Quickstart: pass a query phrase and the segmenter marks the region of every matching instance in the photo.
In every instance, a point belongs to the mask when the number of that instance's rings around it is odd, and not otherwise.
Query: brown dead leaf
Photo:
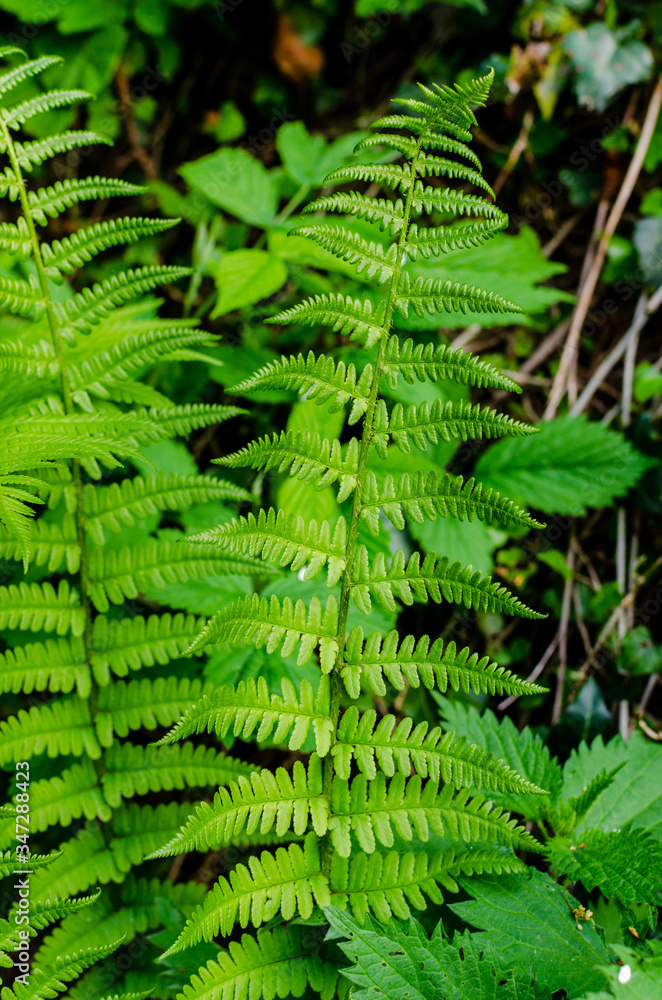
[[[324,60],[323,52],[319,47],[306,44],[301,38],[291,17],[283,15],[278,19],[273,48],[273,59],[281,73],[299,85],[303,84],[320,73]]]

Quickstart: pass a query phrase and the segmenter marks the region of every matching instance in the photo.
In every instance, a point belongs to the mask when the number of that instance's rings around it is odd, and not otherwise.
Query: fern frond
[[[32,316],[36,319],[40,318],[44,313],[46,306],[42,293],[35,276],[31,274],[28,281],[0,275],[0,306],[16,315],[25,317]]]
[[[490,789],[503,789],[531,793],[544,793],[541,789],[524,779],[507,765],[482,748],[469,744],[461,737],[456,740],[454,732],[443,733],[438,727],[428,730],[428,724],[423,722],[414,727],[412,718],[404,718],[398,725],[394,716],[387,715],[375,726],[377,717],[374,709],[367,710],[360,718],[357,706],[350,706],[341,719],[338,728],[338,742],[330,749],[335,761],[336,774],[343,779],[349,779],[352,758],[356,761],[359,770],[372,781],[377,775],[377,765],[390,778],[398,771],[408,777],[412,767],[420,777],[441,780],[458,788],[475,786]]]
[[[244,934],[239,942],[233,942],[228,951],[221,950],[216,958],[198,970],[180,994],[183,1000],[241,1000],[245,998],[274,998],[278,996],[303,996],[308,985],[323,1000],[334,1000],[340,972],[329,960],[311,952],[305,928],[291,924],[260,929],[254,937]]]
[[[25,860],[22,858],[17,858],[14,851],[0,852],[0,878],[4,878],[13,874],[17,871],[25,868]],[[30,854],[30,865],[31,869],[41,868],[50,865],[60,857],[60,852],[55,851],[45,855]]]
[[[299,515],[271,508],[267,511],[260,510],[256,519],[252,513],[187,537],[188,541],[215,545],[233,554],[247,555],[253,558],[261,558],[282,567],[290,565],[292,570],[298,571],[305,567],[304,579],[311,579],[327,565],[327,584],[330,588],[337,583],[345,568],[346,523],[343,517],[339,518],[333,531],[328,522],[306,521]]]
[[[428,260],[431,256],[439,256],[460,249],[464,249],[483,244],[508,224],[508,216],[502,216],[464,225],[449,227],[420,228],[415,225],[410,226],[407,241],[402,248],[411,261],[415,261],[419,253]]]
[[[417,172],[422,176],[436,176],[467,181],[475,186],[483,188],[487,194],[494,198],[494,193],[491,187],[479,172],[456,161],[449,160],[441,156],[421,154],[417,160]]]
[[[82,817],[89,820],[97,819],[106,822],[111,818],[112,812],[102,789],[92,760],[84,760],[64,770],[61,775],[32,782],[30,788],[30,816],[31,828],[35,831],[44,831],[56,823],[66,827]]]
[[[148,365],[160,360],[200,360],[203,356],[190,349],[194,346],[215,346],[216,340],[204,331],[192,327],[178,326],[167,328],[160,325],[154,329],[128,334],[107,350],[90,352],[89,348],[78,365],[71,363],[69,367],[69,376],[73,393],[84,390],[106,398],[110,391],[109,385],[124,379]],[[73,351],[71,356],[77,360],[77,352]]]
[[[72,515],[65,514],[61,523],[49,523],[42,519],[28,523],[28,534],[0,528],[0,558],[22,560],[24,556],[26,543],[32,559],[37,566],[46,565],[50,572],[57,572],[65,563],[67,572],[73,574],[79,570],[81,553],[78,541],[75,522]]]
[[[41,139],[25,142],[14,142],[14,150],[18,161],[23,170],[30,171],[36,166],[42,164],[48,159],[58,154],[94,144],[112,145],[112,139],[99,133],[89,130],[71,130]]]
[[[424,277],[420,276],[411,279],[408,273],[403,271],[396,299],[396,305],[403,317],[408,318],[410,306],[418,317],[423,317],[427,313],[433,314],[453,311],[487,313],[524,313],[523,309],[497,293],[488,291],[466,283],[454,282],[449,279]]]
[[[244,395],[253,391],[278,388],[295,390],[318,404],[328,403],[329,412],[335,412],[351,401],[352,407],[348,421],[350,425],[356,423],[366,410],[373,370],[369,363],[358,377],[354,365],[322,356],[318,357],[310,350],[306,359],[301,353],[297,356],[284,356],[262,368],[252,376],[229,390],[233,395]]]
[[[322,490],[339,480],[338,499],[340,503],[349,496],[355,487],[358,467],[358,446],[355,438],[349,443],[344,458],[338,439],[328,440],[304,430],[277,433],[254,441],[235,453],[213,461],[217,464],[232,468],[245,467],[268,469],[274,468],[314,486],[316,490]]]
[[[488,386],[521,393],[521,387],[513,380],[488,364],[479,360],[474,356],[446,345],[424,344],[415,344],[410,338],[402,342],[393,334],[386,345],[383,372],[387,382],[392,389],[397,388],[399,375],[409,384],[414,384],[416,380],[422,382],[429,380],[433,382],[451,380],[461,384],[481,387]]]
[[[70,90],[50,90],[34,98],[28,99],[9,109],[0,109],[0,115],[7,126],[16,129],[34,116],[56,108],[68,105],[80,100],[92,99],[92,95],[86,91],[78,89]]]
[[[435,149],[460,155],[467,159],[480,171],[483,167],[478,157],[465,143],[454,140],[446,136],[428,133],[423,135],[420,144],[421,149]],[[386,145],[396,149],[409,158],[415,154],[417,146],[416,140],[388,133],[373,133],[359,142],[354,150],[356,154],[364,149],[380,145]],[[409,117],[404,119],[409,125],[401,126],[407,128],[413,120]],[[370,127],[374,129],[379,125],[375,121]]]
[[[42,378],[47,374],[52,377],[57,376],[59,369],[59,364],[54,354],[53,348],[46,341],[42,341],[38,344],[30,345],[18,341],[0,344],[0,370],[38,378]],[[3,245],[3,236],[0,230],[0,245]]]
[[[0,248],[8,250],[11,255],[18,255],[20,259],[27,260],[31,254],[32,248],[29,231],[24,218],[20,215],[16,224],[5,222],[0,223]],[[1,345],[4,347],[10,345]]]
[[[179,220],[173,219],[151,219],[135,217],[123,217],[118,219],[102,221],[80,230],[71,236],[41,245],[41,251],[46,266],[69,274],[102,251],[112,247],[136,242],[142,238],[160,233],[177,224]]]
[[[248,775],[254,770],[251,766],[210,748],[190,744],[162,747],[114,743],[104,756],[103,791],[106,802],[113,807],[118,806],[123,798],[176,789],[206,788],[233,784],[239,776]]]
[[[80,978],[85,970],[114,951],[122,941],[123,934],[120,938],[97,947],[88,949],[84,951],[58,957],[52,966],[31,968],[27,986],[23,981],[16,980],[12,991],[8,990],[4,1000],[10,1000],[14,997],[18,1000],[41,1000],[45,997],[54,997],[67,990],[67,984]]]
[[[429,214],[436,212],[445,215],[461,216],[466,215],[476,215],[494,219],[502,219],[504,214],[496,205],[488,201],[482,196],[468,194],[448,188],[432,187],[419,180],[415,182],[412,198],[412,210],[418,213],[425,212]]]
[[[135,524],[137,519],[166,510],[185,510],[192,505],[215,500],[241,501],[250,499],[248,492],[232,483],[209,476],[196,476],[173,473],[158,473],[157,475],[124,479],[119,483],[113,483],[106,487],[86,487],[83,492],[83,508],[85,512],[85,527],[97,544],[103,544],[105,536],[104,529],[119,533],[123,527]]]
[[[94,649],[93,666],[99,683],[108,683],[109,671],[120,677],[124,677],[131,671],[136,671],[155,664],[164,665],[181,655],[200,631],[204,620],[180,613],[173,615],[167,613],[162,615],[152,615],[147,618],[140,617],[111,620],[100,614],[94,620],[92,643]]]
[[[56,181],[52,186],[27,191],[27,198],[34,221],[45,226],[48,221],[67,209],[84,200],[95,200],[117,196],[136,196],[144,193],[146,189],[119,179],[95,176],[87,178]]]
[[[131,868],[141,863],[145,855],[173,837],[186,820],[191,810],[190,804],[174,802],[153,807],[131,804],[117,808],[105,832],[99,823],[90,821],[72,838],[61,845],[61,854],[45,869],[31,878],[31,902],[69,896],[86,891],[92,886],[104,885],[110,882],[122,883]]]
[[[259,858],[251,857],[247,866],[240,864],[230,873],[228,878],[222,877],[208,894],[203,905],[197,908],[177,940],[161,957],[175,953],[202,940],[211,940],[219,933],[228,935],[237,921],[242,928],[251,925],[257,928],[280,913],[285,921],[297,914],[306,919],[312,915],[314,903],[323,907],[331,901],[327,880],[321,874],[317,838],[311,833],[305,840],[303,848],[297,844],[278,848],[274,855],[264,851]]]
[[[383,317],[380,311],[373,312],[372,303],[367,299],[363,301],[339,294],[331,294],[317,295],[279,313],[275,316],[267,318],[264,322],[285,324],[291,322],[307,324],[325,324],[331,326],[333,331],[349,336],[350,340],[360,340],[368,347],[372,346],[384,336],[381,324]]]
[[[247,413],[244,409],[233,406],[195,403],[159,409],[151,408],[148,414],[150,419],[156,423],[164,434],[170,437],[177,435],[182,436],[188,436],[192,430],[219,424],[235,416]]]
[[[483,694],[541,694],[545,689],[524,680],[485,656],[481,658],[466,647],[457,650],[454,640],[445,645],[439,638],[430,645],[429,636],[422,636],[418,641],[410,634],[401,640],[395,629],[384,637],[377,631],[371,633],[364,642],[363,629],[356,625],[348,635],[341,672],[344,683],[350,697],[359,698],[362,680],[377,694],[383,697],[386,693],[385,678],[397,690],[404,690],[407,684],[417,689],[421,683],[430,690],[437,689],[444,693],[449,687],[456,692]]]
[[[89,701],[73,694],[50,703],[34,706],[27,711],[22,708],[15,716],[11,716],[0,723],[0,764],[4,766],[12,760],[23,760],[43,752],[52,757],[70,754],[77,756],[85,755],[97,760],[101,755],[101,749],[94,728]]]
[[[36,932],[44,929],[56,921],[77,915],[83,911],[87,911],[100,899],[100,892],[98,889],[94,894],[74,899],[55,899],[43,901],[36,901],[31,905],[30,920],[31,929]],[[59,957],[55,954],[53,958]]]
[[[203,885],[192,883],[174,885],[170,882],[159,879],[135,879],[129,874],[122,886],[120,903],[116,906],[107,892],[99,895],[90,907],[81,912],[73,912],[65,916],[62,922],[43,943],[35,956],[35,962],[50,963],[60,954],[65,954],[76,945],[80,948],[89,948],[125,933],[124,943],[128,944],[137,934],[142,934],[159,926],[158,899],[166,899],[182,912],[190,912],[199,901],[204,889]],[[104,1000],[142,1000],[143,994],[134,992],[110,998],[103,992]],[[153,996],[153,990],[146,990],[146,996]],[[89,988],[89,980],[84,980],[85,985]]]
[[[349,906],[360,923],[369,911],[385,924],[393,916],[405,920],[411,913],[410,907],[423,911],[427,906],[423,893],[434,903],[441,904],[444,898],[439,885],[454,893],[460,890],[455,878],[462,874],[526,872],[524,864],[513,856],[498,849],[457,852],[451,848],[430,857],[424,853],[404,853],[397,851],[386,854],[378,852],[368,855],[358,852],[348,859],[338,854],[333,855],[330,883],[333,903],[339,906]]]
[[[5,94],[24,81],[37,75],[52,66],[62,62],[61,56],[42,56],[36,59],[28,61],[0,75],[0,94]]]
[[[421,524],[426,520],[434,521],[439,517],[454,517],[461,521],[477,518],[488,523],[497,522],[507,526],[518,525],[533,528],[544,528],[543,524],[534,519],[512,501],[490,488],[486,489],[472,478],[467,480],[432,470],[427,476],[422,473],[403,473],[396,482],[389,473],[380,483],[373,472],[367,473],[362,498],[361,516],[365,519],[371,532],[376,535],[379,531],[379,510],[383,511],[396,528],[403,530],[405,526],[405,516],[412,522]]]
[[[360,544],[352,570],[351,595],[359,609],[368,614],[371,609],[370,595],[373,594],[382,606],[389,610],[396,610],[395,598],[402,600],[405,605],[431,600],[436,603],[444,601],[483,611],[517,614],[523,617],[538,619],[546,616],[530,609],[508,591],[503,585],[495,583],[470,566],[463,567],[460,561],[451,562],[448,556],[439,558],[433,553],[428,553],[421,562],[419,553],[413,553],[406,563],[403,550],[396,550],[388,567],[383,553],[377,553],[371,563],[366,548]]]
[[[424,784],[417,774],[407,780],[403,774],[396,774],[389,782],[381,772],[370,782],[363,773],[348,783],[335,777],[331,797],[331,817],[328,824],[334,849],[343,857],[351,857],[353,837],[362,851],[372,855],[380,846],[392,848],[395,842],[394,835],[407,843],[415,838],[426,843],[431,836],[448,837],[457,842],[469,844],[481,842],[491,845],[498,844],[516,849],[528,848],[539,852],[543,849],[539,842],[503,810],[478,795],[471,798],[468,788],[456,792],[451,785],[444,785],[440,790],[438,782],[430,781]]]
[[[252,560],[248,557],[236,558],[229,562],[220,558],[214,548],[165,539],[147,541],[141,545],[116,549],[95,547],[90,554],[90,597],[97,609],[102,612],[107,612],[111,604],[122,604],[125,599],[135,599],[138,595],[151,587],[162,588],[168,585],[202,578],[213,573],[265,573],[265,566],[258,560]]]
[[[31,542],[34,532],[34,524],[33,519],[36,513],[33,504],[43,504],[44,500],[35,494],[19,487],[28,486],[38,490],[41,484],[35,477],[8,475],[0,475],[0,526],[5,527],[7,535],[15,539],[13,550],[18,554],[14,557],[22,560],[26,572],[31,552]]]
[[[190,708],[158,745],[168,744],[194,733],[213,732],[223,738],[230,732],[243,739],[251,738],[257,727],[256,743],[269,741],[278,745],[288,740],[288,747],[292,750],[299,749],[304,743],[312,725],[318,756],[324,756],[328,751],[333,733],[333,723],[329,716],[329,678],[321,677],[317,693],[304,678],[298,696],[289,678],[281,679],[281,695],[271,694],[263,677],[259,677],[257,683],[251,678],[236,685],[227,685],[204,697]]]
[[[120,304],[152,290],[160,285],[176,281],[190,274],[190,268],[167,266],[148,266],[122,272],[88,288],[68,299],[61,308],[63,321],[84,329],[96,323]]]
[[[163,857],[196,850],[200,851],[224,846],[242,834],[249,836],[258,831],[264,835],[274,828],[279,837],[291,831],[299,835],[306,833],[310,820],[317,836],[323,836],[327,829],[329,817],[329,803],[323,792],[323,778],[320,758],[313,754],[306,768],[301,761],[295,761],[291,776],[283,767],[277,768],[274,774],[264,768],[236,781],[226,783],[229,787],[219,789],[212,803],[201,802],[175,839],[154,853],[153,857]]]
[[[213,616],[188,649],[188,653],[222,642],[252,644],[259,648],[265,644],[267,652],[272,653],[281,645],[281,656],[289,656],[299,644],[297,663],[300,667],[308,662],[315,648],[319,646],[320,663],[324,674],[333,668],[338,649],[336,634],[338,617],[338,604],[334,595],[330,595],[323,606],[317,597],[312,598],[307,609],[302,599],[294,604],[288,596],[282,602],[273,594],[269,600],[254,593],[239,600]]]
[[[350,214],[378,223],[382,231],[386,230],[391,236],[395,235],[401,230],[404,220],[404,202],[399,199],[392,201],[384,199],[372,199],[362,194],[355,192],[340,192],[328,196],[324,196],[316,199],[303,208],[303,213],[307,214],[319,211],[334,211]]]
[[[538,432],[537,428],[485,407],[462,400],[447,403],[436,397],[431,404],[425,401],[418,406],[414,404],[405,408],[397,402],[387,418],[386,411],[377,429],[388,432],[398,447],[407,455],[410,451],[410,442],[424,451],[429,443],[436,444],[440,438],[448,442],[454,438],[464,440],[469,438],[486,439],[501,436],[519,437]]]
[[[173,675],[154,679],[148,678],[128,681],[115,681],[99,690],[95,724],[99,740],[104,747],[112,746],[114,734],[124,737],[132,730],[145,729],[152,730],[160,726],[171,726],[192,703],[211,691],[211,685],[203,685],[199,678],[179,677]]]
[[[400,166],[389,164],[354,164],[333,170],[324,180],[324,186],[337,183],[343,184],[358,180],[371,182],[377,184],[382,184],[394,189],[398,188],[404,193],[408,192],[411,182],[410,169],[408,165]]]
[[[74,636],[67,639],[47,640],[5,650],[0,656],[0,692],[30,694],[34,691],[46,691],[67,694],[75,688],[81,697],[88,697],[91,687],[91,678],[84,645],[81,638]]]
[[[12,585],[0,588],[0,629],[16,629],[36,631],[57,632],[61,637],[71,631],[74,636],[82,636],[85,625],[85,615],[81,606],[78,592],[71,588],[67,580],[61,580],[56,591],[50,582]]]
[[[393,244],[387,248],[358,234],[339,226],[309,225],[292,230],[292,234],[311,239],[324,249],[355,267],[357,275],[365,272],[365,279],[374,279],[380,284],[387,282],[393,275],[397,257],[397,246]]]

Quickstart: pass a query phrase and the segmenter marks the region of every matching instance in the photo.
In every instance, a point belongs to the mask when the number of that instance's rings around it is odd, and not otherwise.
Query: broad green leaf
[[[219,293],[212,315],[213,319],[236,309],[251,305],[273,294],[283,285],[287,278],[287,270],[283,262],[271,253],[257,249],[243,249],[224,254],[214,274]]]
[[[580,795],[584,787],[604,769],[609,770],[624,763],[613,784],[603,792],[589,810],[577,829],[597,829],[609,831],[629,825],[649,831],[657,839],[662,840],[662,746],[646,741],[641,733],[635,732],[626,744],[619,735],[605,745],[599,735],[589,747],[584,742],[572,754],[563,769],[563,797]]]
[[[486,875],[458,881],[473,899],[463,903],[451,904],[450,908],[465,921],[487,933],[477,937],[491,944],[502,967],[527,969],[534,973],[537,983],[553,991],[564,988],[570,997],[583,996],[587,989],[600,989],[604,980],[595,967],[609,963],[609,956],[594,924],[588,920],[578,924],[571,912],[579,906],[575,899],[547,875],[531,868],[528,876],[508,875]]]
[[[499,965],[491,947],[478,942],[479,935],[456,933],[451,943],[443,938],[443,926],[439,923],[429,939],[422,925],[410,917],[406,923],[393,921],[385,926],[369,917],[360,925],[349,912],[328,906],[324,911],[331,927],[328,938],[339,938],[339,947],[354,964],[342,972],[354,985],[353,997],[357,1000],[508,1000],[543,1000],[543,994],[533,991],[530,973],[516,973]]]
[[[486,487],[490,486],[517,501],[548,513],[559,513],[582,517],[588,508],[608,505],[617,497],[623,496],[638,480],[651,463],[620,434],[598,423],[588,422],[582,417],[563,417],[551,422],[541,422],[539,435],[522,438],[505,439],[490,447],[481,457],[476,466],[476,478]]]
[[[611,30],[606,24],[597,21],[586,27],[571,32],[565,37],[564,48],[569,55],[576,73],[575,85],[579,102],[598,111],[603,111],[611,98],[626,86],[648,79],[653,67],[653,56],[648,46],[631,37],[639,25],[635,22],[618,31]]]
[[[332,170],[346,163],[356,161],[353,153],[354,147],[367,134],[363,132],[352,132],[330,143],[321,135],[311,135],[302,121],[286,122],[279,130],[276,137],[276,146],[283,162],[286,172],[304,188],[321,187],[325,178]]]
[[[458,560],[464,565],[470,565],[486,574],[492,573],[493,567],[492,552],[508,538],[507,533],[496,526],[477,520],[461,522],[453,517],[441,517],[433,522],[426,520],[420,525],[414,522],[408,524],[409,532],[425,551],[448,556],[453,561]]]
[[[223,149],[182,166],[179,171],[190,186],[199,192],[209,201],[247,223],[264,227],[270,224],[276,215],[278,199],[276,181],[262,163],[241,149]]]

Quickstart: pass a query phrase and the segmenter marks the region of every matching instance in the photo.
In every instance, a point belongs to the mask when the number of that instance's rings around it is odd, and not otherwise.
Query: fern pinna
[[[145,591],[226,571],[230,564],[217,548],[180,543],[181,530],[158,531],[162,511],[180,511],[200,502],[245,499],[245,491],[214,476],[164,473],[147,463],[145,474],[134,475],[144,445],[225,420],[239,411],[234,407],[196,404],[177,406],[138,377],[154,362],[195,359],[210,338],[188,321],[160,319],[149,292],[188,273],[186,268],[154,265],[116,272],[91,287],[80,287],[79,268],[101,251],[159,233],[173,225],[172,220],[121,217],[82,226],[64,238],[44,242],[37,231],[72,207],[103,198],[137,196],[144,190],[121,180],[101,177],[61,180],[40,189],[30,183],[32,172],[58,153],[105,140],[91,131],[66,132],[34,141],[16,134],[33,116],[87,97],[82,91],[34,91],[40,73],[61,61],[56,56],[30,60],[17,49],[4,48],[1,55],[17,64],[0,75],[0,149],[7,160],[0,181],[12,220],[0,223],[0,245],[14,256],[0,279],[0,306],[5,310],[0,341],[0,553],[6,570],[0,592],[0,682],[4,719],[0,724],[0,766],[13,775],[15,761],[30,762],[31,850],[61,846],[62,854],[31,877],[32,905],[117,882],[111,906],[106,892],[80,915],[66,914],[56,936],[60,954],[133,936],[158,925],[157,894],[188,913],[200,895],[198,886],[179,887],[135,871],[145,855],[175,834],[192,808],[185,802],[131,801],[139,795],[188,787],[214,787],[251,772],[251,767],[213,749],[186,747],[160,750],[130,741],[134,731],[172,724],[205,689],[200,679],[169,668],[197,633],[201,623],[193,614],[146,612],[148,607],[126,605]],[[14,817],[9,812],[0,816],[0,851],[14,847]],[[258,564],[251,557],[232,559],[231,572],[252,572]],[[138,671],[152,667],[156,676],[131,679]],[[31,86],[27,96],[12,104],[11,97]],[[77,290],[64,277],[74,273]]]
[[[373,126],[381,130],[357,146],[385,145],[403,156],[402,164],[362,164],[333,171],[327,183],[366,181],[398,190],[395,200],[353,192],[320,197],[306,209],[345,212],[379,225],[374,239],[320,219],[296,231],[367,272],[385,291],[378,301],[320,294],[273,317],[273,323],[329,324],[359,343],[369,360],[361,371],[327,357],[283,357],[234,388],[237,395],[268,388],[294,389],[330,409],[347,408],[349,427],[360,431],[343,442],[294,429],[263,438],[218,461],[224,466],[279,470],[324,490],[333,484],[348,513],[331,524],[272,509],[244,516],[193,536],[192,543],[217,546],[229,559],[262,557],[266,565],[288,566],[306,580],[325,570],[329,595],[309,601],[248,596],[217,612],[189,648],[190,653],[218,643],[252,644],[284,657],[296,652],[298,665],[319,658],[318,683],[283,681],[281,692],[270,691],[264,678],[221,687],[194,704],[160,744],[169,745],[191,734],[206,732],[287,747],[299,757],[311,739],[315,752],[274,773],[264,769],[220,789],[154,857],[228,846],[239,838],[275,848],[257,853],[219,879],[166,954],[241,928],[262,928],[208,964],[184,991],[185,998],[301,995],[308,988],[329,998],[345,990],[332,958],[318,954],[323,934],[302,941],[301,924],[325,924],[321,910],[330,904],[385,921],[442,900],[442,893],[456,891],[458,874],[523,870],[512,848],[537,848],[536,841],[489,798],[489,789],[541,792],[499,760],[451,733],[387,713],[380,718],[368,699],[406,686],[518,694],[540,690],[486,659],[437,640],[347,627],[350,605],[369,615],[374,601],[388,610],[415,602],[456,602],[473,609],[540,617],[504,588],[444,556],[394,553],[388,557],[370,538],[384,536],[386,518],[400,529],[408,522],[447,516],[532,526],[538,523],[511,501],[473,482],[442,474],[393,476],[370,459],[386,460],[393,444],[406,453],[441,439],[527,434],[533,429],[482,406],[463,403],[386,406],[382,384],[448,379],[472,385],[517,389],[511,380],[462,352],[403,341],[392,332],[394,316],[454,309],[513,312],[517,307],[492,291],[413,276],[406,265],[420,254],[439,255],[484,241],[506,224],[506,217],[484,197],[436,187],[427,178],[442,176],[472,182],[492,194],[467,143],[475,120],[471,106],[485,103],[492,77],[487,75],[466,87],[423,89],[422,100],[401,100],[408,114],[387,116]],[[411,221],[426,212],[475,220],[426,229]],[[483,787],[488,797],[468,791]]]

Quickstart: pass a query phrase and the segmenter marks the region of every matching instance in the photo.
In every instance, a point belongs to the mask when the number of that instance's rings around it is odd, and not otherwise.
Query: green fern
[[[284,680],[277,694],[262,676],[218,688],[190,707],[160,743],[166,745],[194,734],[215,733],[223,742],[233,737],[262,746],[286,746],[297,755],[292,768],[260,768],[221,787],[212,802],[201,802],[180,832],[154,852],[153,858],[190,851],[221,850],[240,842],[269,848],[236,865],[216,883],[165,954],[244,928],[270,926],[203,969],[184,992],[184,997],[239,996],[236,976],[243,970],[243,988],[272,997],[293,989],[291,958],[299,922],[324,923],[320,910],[329,904],[352,911],[357,920],[402,918],[457,890],[460,875],[525,871],[512,849],[541,850],[535,838],[490,800],[493,792],[538,796],[543,790],[489,752],[438,728],[387,713],[380,718],[365,696],[422,685],[431,690],[518,694],[541,690],[477,654],[422,637],[365,632],[348,615],[372,613],[374,600],[392,613],[416,601],[456,604],[479,610],[542,617],[503,586],[444,556],[395,553],[388,559],[369,539],[384,532],[384,515],[398,528],[444,516],[528,528],[541,526],[515,503],[473,481],[438,473],[391,476],[387,468],[391,442],[405,452],[445,439],[529,434],[533,428],[470,402],[404,405],[388,402],[400,379],[517,389],[510,379],[462,352],[402,341],[391,331],[396,307],[402,314],[453,309],[510,313],[518,308],[494,292],[417,276],[408,269],[418,255],[438,255],[484,241],[506,225],[506,216],[484,198],[427,184],[430,176],[471,181],[490,193],[475,156],[466,146],[475,119],[469,105],[485,103],[491,75],[462,88],[425,90],[422,102],[406,102],[413,116],[392,116],[381,124],[409,130],[410,135],[377,134],[361,144],[362,150],[381,143],[405,157],[402,164],[359,164],[333,171],[326,184],[366,181],[396,189],[402,195],[373,199],[357,191],[328,195],[311,204],[306,211],[332,210],[374,222],[383,235],[374,238],[319,219],[294,231],[342,259],[380,290],[359,299],[334,293],[319,294],[270,318],[268,322],[325,325],[357,342],[365,365],[347,364],[313,352],[275,360],[234,387],[237,394],[276,389],[297,392],[331,412],[345,410],[349,432],[341,440],[294,427],[262,438],[217,461],[227,467],[278,471],[322,491],[333,489],[343,512],[326,522],[275,508],[237,517],[190,537],[192,545],[217,548],[228,561],[263,560],[264,569],[288,567],[306,581],[327,573],[309,600],[253,593],[217,611],[188,646],[190,654],[214,645],[250,645],[318,666],[318,682]],[[334,958],[325,948],[328,976],[314,980],[302,955],[295,989],[342,996]],[[472,217],[469,222],[430,230],[411,224],[422,211]],[[461,155],[468,165],[437,154]],[[297,756],[315,747],[305,764]]]
[[[254,768],[214,749],[175,746],[157,749],[130,742],[131,733],[173,725],[190,704],[211,692],[199,679],[169,675],[169,666],[193,642],[203,623],[193,615],[157,612],[151,604],[152,592],[176,582],[199,580],[212,573],[265,572],[261,561],[239,553],[229,562],[217,547],[178,543],[177,513],[207,502],[236,504],[250,497],[245,490],[212,475],[134,474],[125,459],[141,462],[143,446],[217,424],[243,411],[231,405],[175,404],[142,379],[145,369],[164,360],[199,361],[215,339],[190,320],[160,320],[151,292],[190,274],[188,267],[148,266],[116,271],[90,288],[84,271],[99,254],[169,230],[176,220],[114,215],[86,225],[85,203],[144,194],[145,188],[117,179],[94,176],[37,186],[37,168],[57,153],[106,139],[86,130],[26,139],[21,127],[38,115],[87,99],[83,90],[44,90],[38,96],[12,103],[13,89],[61,62],[58,56],[30,59],[11,46],[0,53],[12,66],[0,75],[0,194],[14,204],[0,228],[0,246],[12,255],[17,267],[0,276],[0,307],[22,322],[7,324],[0,350],[0,558],[13,567],[0,588],[0,625],[7,645],[0,654],[0,684],[4,709],[0,726],[0,766],[12,771],[15,760],[34,762],[30,794],[32,843],[31,916],[34,928],[43,928],[51,901],[111,883],[114,889],[78,913],[74,903],[63,903],[53,919],[64,918],[59,930],[42,941],[28,987],[7,991],[7,1000],[53,997],[77,979],[93,961],[111,952],[119,939],[160,926],[159,894],[189,914],[202,889],[174,888],[168,880],[144,883],[131,875],[147,854],[173,838],[193,807],[144,799],[187,788],[214,789],[253,774]],[[14,846],[14,814],[2,812],[0,876],[25,864],[6,849]],[[156,534],[163,511],[170,511],[168,535]],[[42,856],[36,851],[41,840],[50,847],[61,842],[61,850]],[[156,665],[164,672],[152,678],[137,673]],[[49,238],[47,226],[58,218],[58,239]],[[19,711],[14,695],[35,696]],[[37,575],[29,582],[20,578],[27,566]],[[61,218],[70,209],[78,210],[75,218]],[[90,973],[77,987],[87,991]]]

